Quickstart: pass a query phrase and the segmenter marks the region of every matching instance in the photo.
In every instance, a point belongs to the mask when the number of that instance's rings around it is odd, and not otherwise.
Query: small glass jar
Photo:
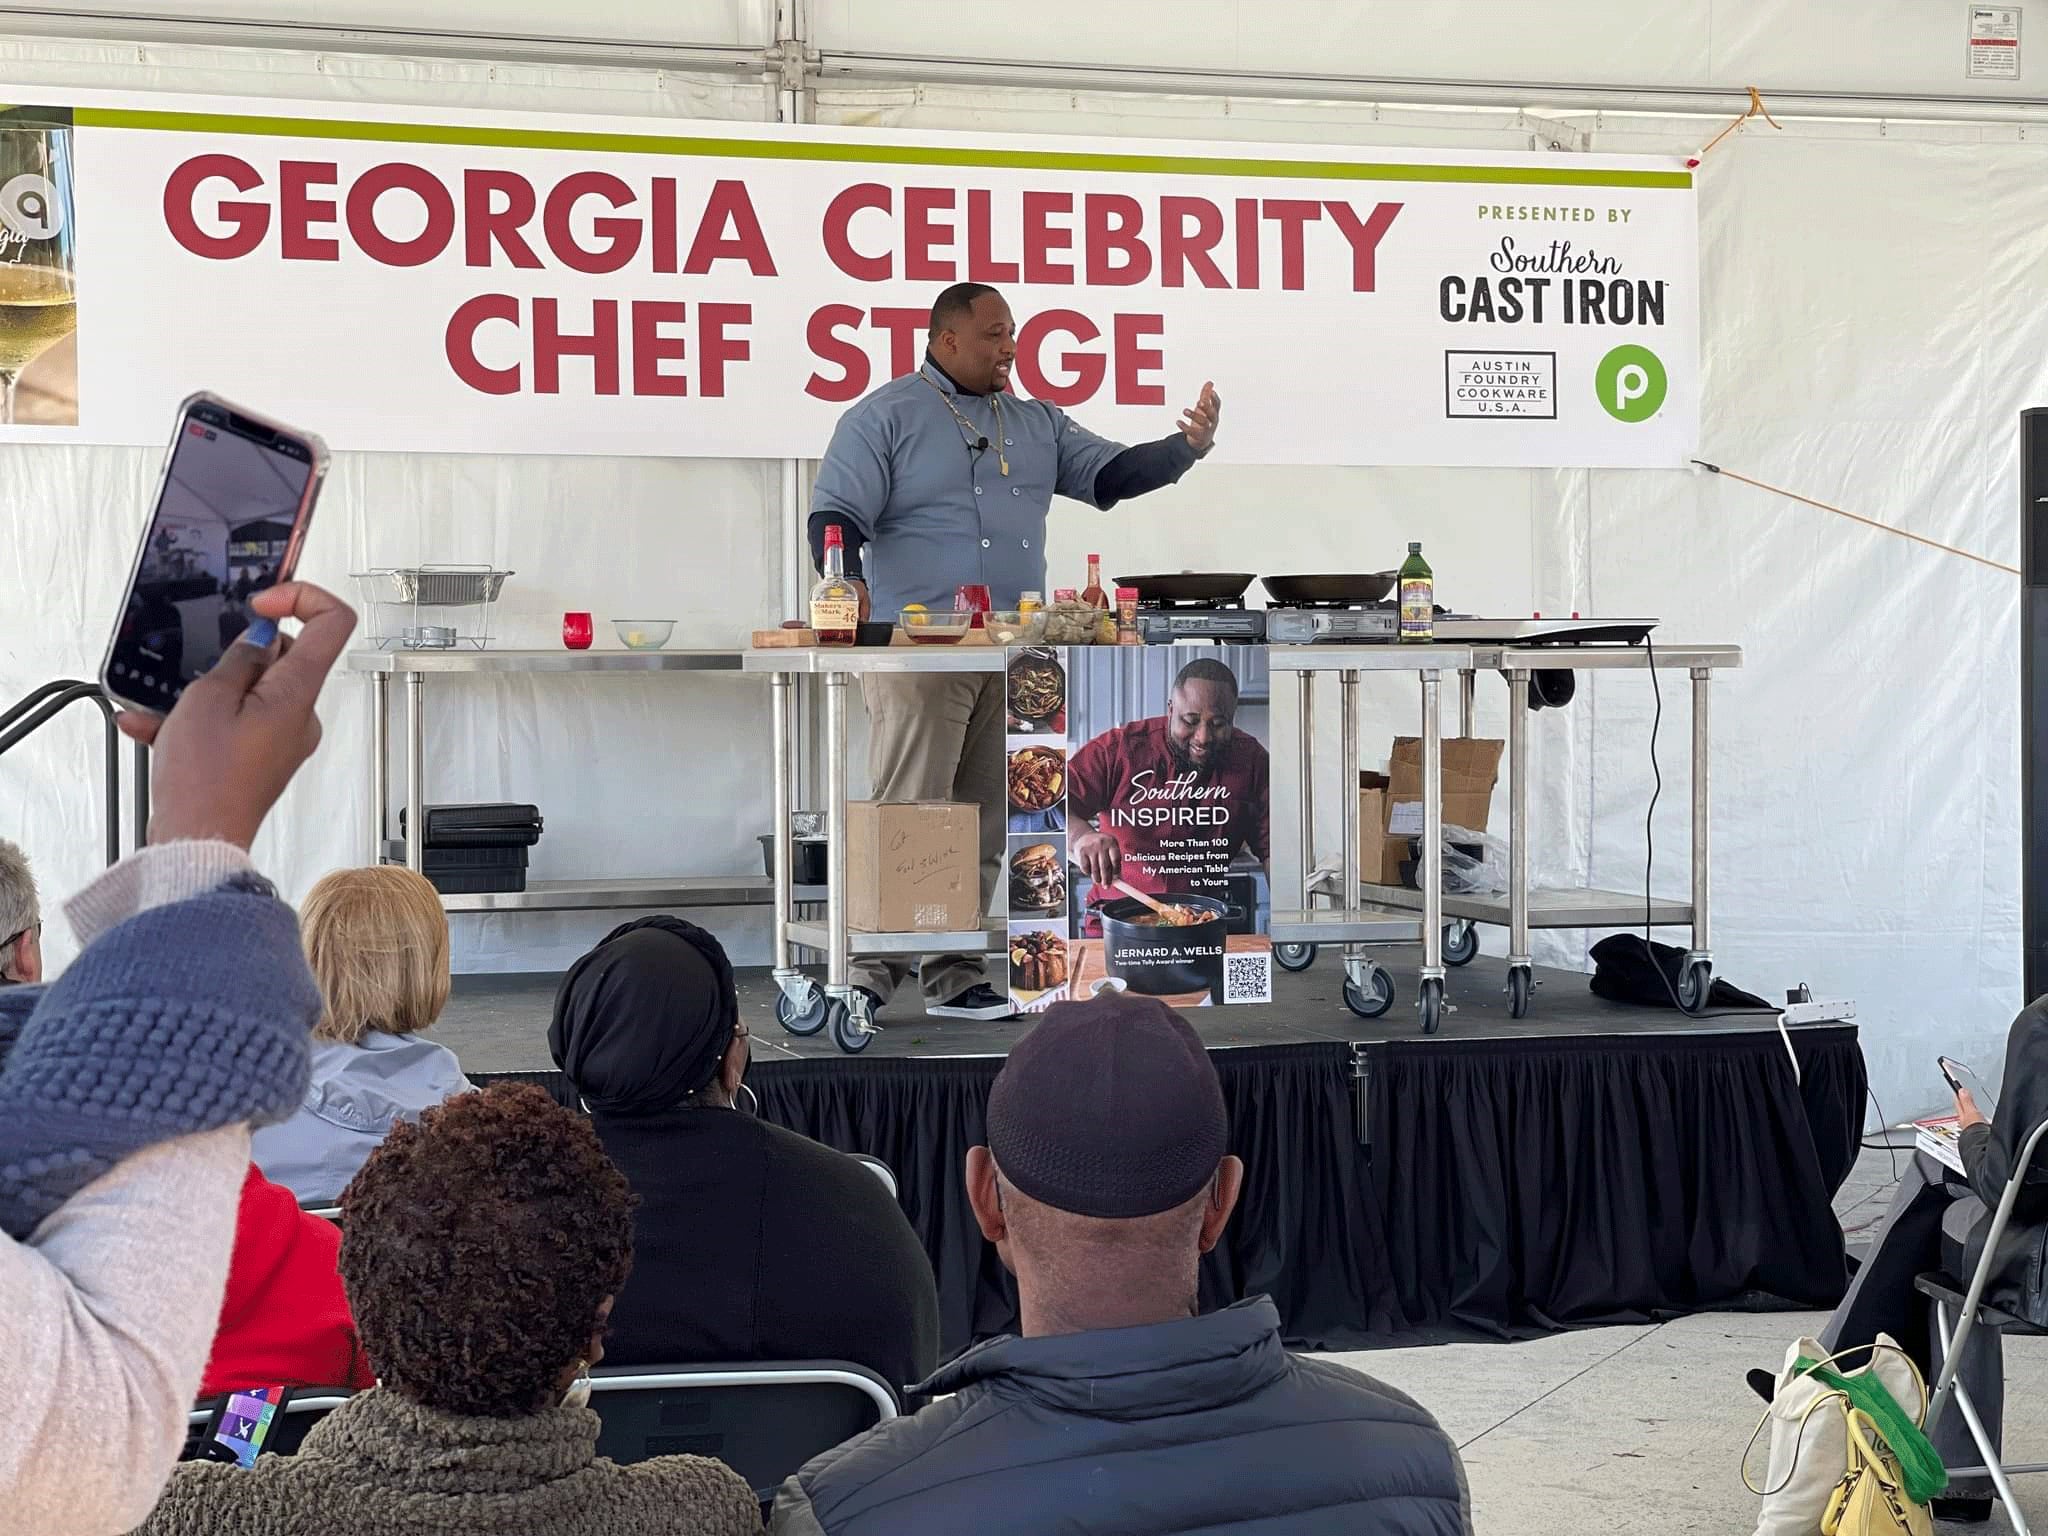
[[[1139,591],[1136,587],[1120,586],[1115,589],[1116,609],[1116,623],[1115,642],[1120,645],[1138,645],[1143,643],[1138,624],[1137,615]]]

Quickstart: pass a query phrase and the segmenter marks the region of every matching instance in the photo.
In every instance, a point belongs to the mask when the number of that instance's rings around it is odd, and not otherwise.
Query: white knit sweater
[[[0,1235],[0,1477],[0,1527],[11,1536],[117,1536],[145,1520],[176,1461],[220,1311],[249,1151],[249,1132],[239,1125],[159,1143],[128,1159],[68,1200],[22,1243]],[[249,864],[241,850],[217,843],[172,843],[130,856],[66,906],[82,944],[145,908],[197,896]]]

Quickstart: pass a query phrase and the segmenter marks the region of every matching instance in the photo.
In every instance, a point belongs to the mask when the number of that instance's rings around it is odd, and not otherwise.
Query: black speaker
[[[2020,510],[2022,539],[2021,672],[2023,980],[2027,999],[2048,993],[2048,858],[2048,408],[2031,408],[2020,413]]]

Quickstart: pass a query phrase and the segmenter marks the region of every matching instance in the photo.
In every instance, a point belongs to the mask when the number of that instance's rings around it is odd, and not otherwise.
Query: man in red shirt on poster
[[[1234,729],[1239,690],[1236,675],[1220,660],[1204,657],[1188,662],[1175,678],[1166,715],[1130,722],[1097,736],[1074,753],[1067,773],[1071,857],[1105,896],[1119,878],[1150,894],[1227,897],[1229,864],[1242,847],[1264,864],[1269,860],[1269,758],[1263,743]]]

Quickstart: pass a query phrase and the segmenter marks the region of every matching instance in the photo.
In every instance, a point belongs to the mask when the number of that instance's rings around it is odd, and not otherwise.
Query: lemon
[[[912,603],[904,605],[901,611],[922,613],[928,611],[926,605],[919,603]]]

